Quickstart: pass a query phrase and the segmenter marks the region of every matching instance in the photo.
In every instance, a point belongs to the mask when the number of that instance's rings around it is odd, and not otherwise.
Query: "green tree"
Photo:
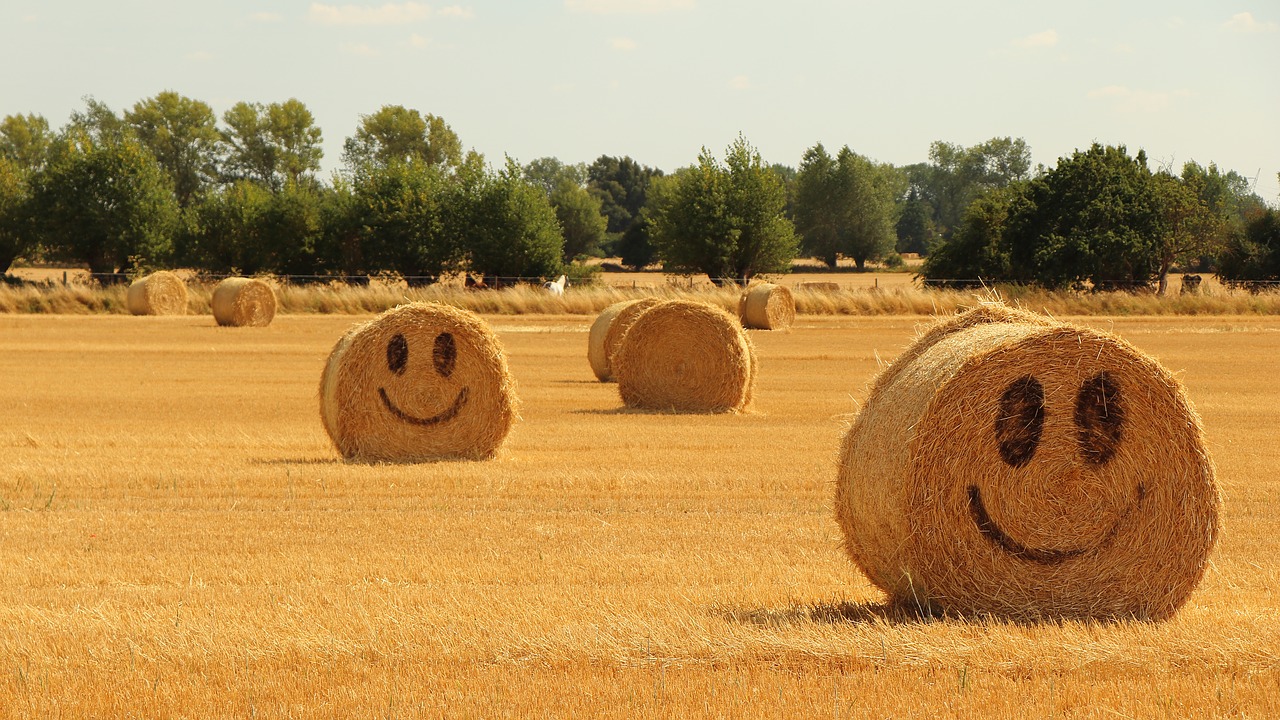
[[[563,254],[565,263],[579,257],[598,256],[608,223],[601,212],[601,202],[598,196],[592,195],[582,186],[566,179],[558,185],[549,198],[563,233],[564,241]]]
[[[173,91],[164,91],[149,99],[136,103],[131,110],[124,112],[124,121],[133,128],[134,134],[151,153],[171,178],[179,205],[185,207],[217,177],[217,163],[222,141],[214,111],[205,103],[185,97]]]
[[[588,189],[601,200],[602,212],[607,219],[606,232],[618,235],[623,233],[638,216],[642,208],[646,206],[650,180],[663,174],[661,170],[642,165],[628,156],[620,158],[602,155],[587,168]]]
[[[8,157],[0,155],[0,275],[6,273],[14,260],[28,252],[35,244],[34,234],[30,223],[29,194],[27,179],[29,173],[25,172],[16,161]]]
[[[240,102],[224,113],[223,120],[228,128],[221,134],[228,150],[224,166],[225,180],[249,179],[278,190],[288,182],[303,182],[319,169],[323,157],[322,132],[315,124],[313,116],[303,103],[294,98],[282,103],[273,103],[266,106],[254,103]]]
[[[357,176],[354,186],[354,202],[360,222],[360,244],[367,261],[373,269],[397,271],[412,284],[427,284],[435,282],[441,274],[457,269],[460,263],[462,251],[457,242],[460,228],[451,227],[446,203],[458,201],[458,197],[448,186],[450,182],[439,168],[416,159],[412,161],[395,161],[373,167]]]
[[[1131,158],[1124,147],[1093,145],[1090,149],[1060,160],[1056,168],[1029,182],[1011,205],[1004,239],[1010,256],[1012,279],[1054,288],[1091,282],[1095,289],[1148,287],[1158,278],[1161,212],[1159,197],[1143,151]]]
[[[526,180],[543,188],[544,192],[550,197],[562,183],[568,182],[581,187],[587,187],[589,181],[587,167],[584,163],[566,164],[554,157],[543,157],[534,160],[524,166],[523,173]]]
[[[837,267],[840,251],[839,231],[842,211],[841,192],[838,186],[838,167],[835,159],[826,150],[823,144],[819,143],[804,152],[795,182],[794,222],[801,239],[802,250],[809,256],[819,258],[830,267]]]
[[[333,186],[326,191],[325,199],[320,208],[320,230],[316,240],[314,269],[316,273],[349,277],[359,275],[367,271],[364,249],[362,245],[363,229],[360,208],[352,180],[339,175],[334,178]]]
[[[861,270],[868,261],[880,258],[893,249],[896,238],[897,200],[906,189],[906,178],[890,165],[879,164],[853,152],[846,145],[833,159],[820,143],[804,153],[796,181],[795,217],[805,250],[834,268],[840,256],[852,258]]]
[[[1280,213],[1270,207],[1252,212],[1241,226],[1233,230],[1226,244],[1219,267],[1219,276],[1228,283],[1250,286],[1259,281],[1271,281],[1280,280]]]
[[[483,276],[491,287],[496,285],[499,278],[553,277],[561,271],[564,239],[554,210],[542,189],[525,180],[520,166],[509,157],[506,166],[497,173],[491,173],[464,161],[456,189],[459,194],[453,222],[459,223],[468,269]]]
[[[1002,189],[991,190],[971,202],[959,226],[951,239],[940,244],[926,258],[921,271],[923,277],[955,287],[971,287],[994,282],[1008,280],[1011,276],[1011,263],[1003,238],[1011,201],[1019,195],[1020,189],[1017,185]]]
[[[932,221],[943,237],[948,237],[960,223],[967,207],[977,196],[989,190],[1003,188],[1014,182],[1029,179],[1031,169],[1030,150],[1024,140],[999,136],[969,148],[942,141],[936,141],[930,146],[928,163],[910,166],[906,169],[912,186],[920,197],[928,201],[933,209]]]
[[[705,272],[717,285],[732,281],[745,286],[753,276],[763,273],[787,272],[798,250],[798,241],[792,223],[783,213],[787,198],[782,179],[762,163],[759,153],[740,135],[727,150],[725,163],[720,164],[705,147],[699,156],[697,165],[678,172],[655,215],[653,242],[666,267],[674,272]]]
[[[385,166],[398,162],[418,161],[430,166],[456,168],[462,160],[462,146],[458,137],[442,118],[398,105],[385,105],[374,114],[363,116],[354,136],[347,138],[344,143],[344,163],[352,170],[367,164]]]
[[[44,167],[48,159],[55,137],[50,130],[48,123],[42,116],[31,114],[6,116],[0,123],[0,157],[8,160],[15,164],[17,169],[27,172],[38,171]]]
[[[543,190],[554,208],[564,236],[564,261],[569,262],[578,257],[600,256],[608,220],[603,216],[600,197],[587,191],[586,186],[587,173],[585,164],[567,165],[553,157],[543,157],[535,160],[523,167],[523,177]]]
[[[1156,220],[1158,259],[1158,294],[1165,295],[1168,285],[1168,275],[1174,263],[1191,263],[1201,256],[1217,254],[1223,242],[1227,222],[1223,216],[1214,212],[1202,198],[1200,179],[1194,175],[1185,180],[1163,172],[1153,176],[1153,190],[1156,194],[1158,216]]]
[[[903,203],[899,218],[895,227],[897,238],[895,249],[901,253],[916,253],[922,256],[930,254],[940,241],[934,225],[930,206],[919,194],[915,187],[911,187]]]
[[[272,200],[272,192],[260,183],[249,180],[239,180],[199,197],[191,207],[194,220],[183,243],[182,255],[202,268],[217,273],[244,273],[250,275],[269,270],[269,260],[265,252],[264,219]]]
[[[87,138],[100,145],[120,143],[131,137],[132,129],[104,103],[91,97],[86,97],[84,109],[73,112],[66,128],[56,137],[50,151],[54,154],[72,151],[73,139]]]
[[[96,139],[73,125],[62,142],[62,152],[47,168],[32,177],[32,206],[40,239],[50,254],[61,259],[87,263],[93,273],[104,273],[153,266],[167,259],[172,249],[172,237],[178,218],[178,209],[169,178],[148,151],[133,139]]]

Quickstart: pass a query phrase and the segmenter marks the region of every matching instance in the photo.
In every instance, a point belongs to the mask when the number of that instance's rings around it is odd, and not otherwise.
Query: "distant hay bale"
[[[796,290],[810,292],[820,292],[825,293],[836,292],[840,290],[841,286],[835,282],[813,281],[807,282],[799,282]]]
[[[602,382],[610,382],[615,380],[612,364],[612,357],[626,331],[641,313],[659,302],[658,298],[645,298],[638,300],[624,301],[610,305],[601,312],[591,326],[588,341],[588,360],[595,375]]]
[[[770,330],[786,330],[793,324],[796,312],[794,299],[790,290],[783,286],[767,283],[760,283],[745,290],[739,298],[739,315],[744,326],[748,328]]]
[[[751,402],[757,370],[754,348],[737,318],[717,307],[692,301],[674,300],[659,303],[640,314],[625,334],[612,361],[622,400],[628,407],[685,412],[732,412],[744,410]]]
[[[126,303],[128,311],[134,315],[183,315],[187,313],[188,294],[186,285],[177,275],[168,271],[156,271],[133,282],[128,289]]]
[[[262,327],[271,324],[277,309],[277,301],[273,290],[270,285],[262,280],[242,277],[230,277],[223,280],[216,286],[211,299],[212,313],[217,323],[222,326],[243,326]]]
[[[421,462],[444,459],[482,459],[494,457],[516,419],[517,400],[514,383],[498,338],[483,320],[471,312],[433,303],[411,303],[386,311],[373,320],[351,328],[334,346],[322,374],[320,392],[322,422],[336,448],[346,459],[365,462]]]
[[[943,321],[924,334],[877,378],[858,417],[842,441],[835,509],[850,557],[893,601],[943,612],[1028,617],[1166,618],[1177,611],[1200,581],[1218,532],[1218,500],[1213,465],[1205,449],[1200,422],[1178,381],[1155,360],[1115,336],[991,304]]]

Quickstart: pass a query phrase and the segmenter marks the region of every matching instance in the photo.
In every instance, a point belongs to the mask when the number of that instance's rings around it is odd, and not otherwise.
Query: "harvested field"
[[[869,379],[908,345],[922,316],[799,316],[789,333],[751,332],[760,365],[751,414],[655,415],[620,410],[615,386],[598,382],[583,357],[591,315],[490,316],[519,387],[523,415],[494,461],[381,466],[343,463],[318,418],[316,380],[334,341],[359,317],[283,314],[265,328],[218,329],[204,316],[0,315],[0,717],[843,717],[1280,717],[1280,447],[1280,393],[1271,377],[1280,342],[1280,317],[1072,318],[1116,333],[1175,372],[1201,416],[1223,494],[1222,533],[1203,582],[1174,619],[1163,623],[924,619],[890,609],[844,554],[831,498],[845,416],[866,399]]]

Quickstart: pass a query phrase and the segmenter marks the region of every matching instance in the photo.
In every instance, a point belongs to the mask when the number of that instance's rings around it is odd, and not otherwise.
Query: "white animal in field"
[[[563,296],[567,282],[567,276],[562,274],[555,281],[544,283],[543,287],[552,293],[558,296]]]

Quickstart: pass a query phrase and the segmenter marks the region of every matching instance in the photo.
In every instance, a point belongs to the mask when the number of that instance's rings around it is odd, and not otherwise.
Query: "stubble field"
[[[1275,383],[1280,317],[1080,318],[1080,322],[1117,332],[1179,374],[1204,421],[1224,498],[1224,531],[1203,584],[1172,622],[1013,624],[991,620],[923,619],[889,609],[843,554],[831,504],[838,441],[875,371],[903,350],[924,317],[802,317],[788,333],[751,332],[761,363],[753,413],[700,416],[622,412],[615,385],[596,383],[585,357],[590,316],[491,316],[517,379],[523,416],[496,461],[377,466],[343,464],[329,445],[318,416],[317,385],[326,354],[354,317],[281,315],[268,329],[217,328],[210,317],[0,316],[0,717],[972,717],[1280,717],[1280,508],[1280,392]]]

